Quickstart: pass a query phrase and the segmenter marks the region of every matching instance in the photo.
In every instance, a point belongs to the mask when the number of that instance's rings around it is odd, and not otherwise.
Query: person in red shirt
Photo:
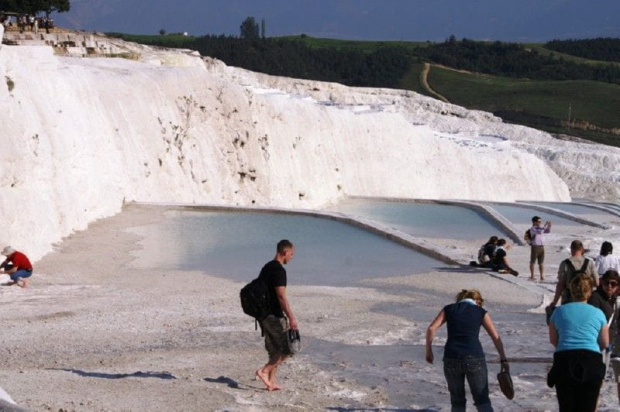
[[[21,287],[24,288],[28,287],[28,279],[32,274],[33,268],[31,263],[26,255],[14,249],[10,246],[6,246],[0,254],[7,256],[5,260],[0,266],[1,273],[9,274],[12,282],[10,285],[16,284]]]

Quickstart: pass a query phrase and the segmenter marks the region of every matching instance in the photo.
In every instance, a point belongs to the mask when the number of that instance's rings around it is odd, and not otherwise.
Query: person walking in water
[[[483,326],[491,338],[499,354],[502,370],[508,371],[509,367],[502,342],[487,311],[481,307],[484,301],[479,291],[463,289],[456,297],[456,303],[450,304],[443,308],[427,329],[426,338],[426,361],[432,364],[434,360],[432,344],[436,331],[447,322],[447,340],[444,351],[443,366],[445,376],[450,394],[452,411],[466,411],[465,378],[469,384],[474,403],[478,411],[493,411],[489,396],[488,375],[484,353],[479,338],[480,326]]]
[[[547,220],[544,226],[542,226],[542,221],[539,216],[535,216],[531,219],[533,224],[530,230],[531,245],[530,262],[530,280],[535,280],[535,263],[538,262],[540,277],[540,281],[544,281],[544,261],[545,255],[543,239],[543,234],[550,233],[551,227],[551,222]]]
[[[289,357],[293,355],[288,344],[288,330],[298,330],[298,324],[286,295],[287,281],[287,275],[284,266],[293,258],[295,250],[293,244],[287,240],[281,240],[277,245],[276,254],[273,260],[264,265],[258,277],[267,285],[267,294],[269,314],[266,318],[260,321],[260,326],[265,338],[265,347],[268,353],[268,362],[254,373],[265,385],[268,391],[280,390],[284,389],[276,383],[276,375],[278,367]]]
[[[10,246],[6,246],[1,253],[6,258],[2,264],[0,264],[0,268],[5,274],[9,274],[12,282],[10,285],[17,285],[23,288],[28,287],[28,278],[33,274],[33,266],[26,255],[16,250]]]

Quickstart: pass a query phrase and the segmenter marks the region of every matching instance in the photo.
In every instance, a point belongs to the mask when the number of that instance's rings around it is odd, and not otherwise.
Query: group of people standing
[[[613,247],[610,242],[603,242],[599,255],[594,260],[584,256],[585,249],[581,241],[575,240],[571,242],[571,257],[561,262],[558,271],[558,280],[553,299],[548,308],[549,341],[555,348],[552,367],[548,374],[547,385],[555,388],[560,411],[590,412],[596,410],[602,382],[605,376],[608,364],[612,365],[620,401],[620,314],[616,302],[620,294],[620,262],[612,253]],[[464,381],[468,381],[477,411],[493,411],[489,396],[486,364],[478,336],[481,325],[490,336],[499,354],[502,370],[509,371],[509,366],[502,342],[488,314],[482,307],[484,301],[478,290],[462,290],[456,297],[456,302],[444,307],[426,330],[426,361],[433,363],[432,341],[438,328],[446,322],[448,335],[444,352],[444,371],[449,391],[453,411],[465,411],[466,402]],[[535,264],[539,265],[540,279],[544,280],[544,248],[543,235],[551,231],[551,221],[542,224],[541,218],[535,215],[532,219],[532,226],[525,235],[531,246],[530,261],[530,279],[535,280]],[[481,249],[479,256],[479,265],[499,270],[514,271],[508,263],[503,247],[505,243],[494,235]]]
[[[45,28],[49,34],[49,29],[53,28],[54,26],[53,20],[46,17],[37,17],[33,15],[17,15],[15,23],[21,34],[22,32],[29,30],[35,34],[39,32],[39,28]],[[4,15],[0,15],[0,24],[1,22],[6,29],[13,26],[13,20],[12,16],[8,14]]]

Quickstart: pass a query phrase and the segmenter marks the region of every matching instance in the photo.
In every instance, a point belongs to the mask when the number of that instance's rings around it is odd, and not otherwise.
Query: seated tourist
[[[506,240],[502,238],[497,241],[497,247],[494,254],[492,262],[492,269],[501,273],[509,273],[517,277],[519,273],[515,270],[511,268],[508,262],[507,255],[505,247],[506,243]]]

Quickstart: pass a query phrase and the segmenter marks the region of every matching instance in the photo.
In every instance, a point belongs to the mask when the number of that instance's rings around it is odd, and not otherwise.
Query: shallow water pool
[[[608,219],[611,217],[616,216],[611,213],[603,211],[599,209],[591,207],[569,203],[553,202],[540,202],[539,205],[553,208],[567,212],[576,215],[599,215],[603,219]]]
[[[542,218],[543,223],[548,220],[552,222],[555,225],[580,226],[581,224],[573,220],[564,218],[557,215],[526,207],[497,204],[488,204],[490,206],[507,219],[514,224],[519,224],[532,225],[532,216],[538,216]]]
[[[296,248],[295,258],[286,266],[290,281],[296,284],[337,286],[350,286],[360,279],[428,272],[445,264],[380,236],[335,220],[300,215],[250,212],[196,211],[168,211],[168,218],[158,224],[131,229],[145,238],[140,243],[143,249],[135,253],[137,266],[144,268],[162,268],[172,270],[203,270],[207,273],[239,281],[249,281],[257,276],[262,266],[274,257],[277,242],[284,238],[291,240]]]
[[[330,210],[369,218],[413,236],[425,238],[441,238],[462,240],[481,239],[486,239],[493,235],[506,236],[504,232],[490,219],[472,210],[462,206],[427,203],[404,202],[364,199],[347,199],[331,207]]]

